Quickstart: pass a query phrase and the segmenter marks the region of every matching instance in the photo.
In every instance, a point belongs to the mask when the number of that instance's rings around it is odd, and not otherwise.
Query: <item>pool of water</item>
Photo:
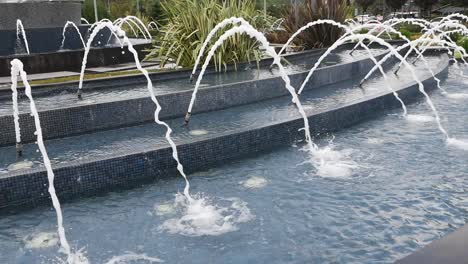
[[[75,162],[107,158],[112,155],[123,155],[143,151],[157,147],[167,147],[167,142],[165,138],[165,128],[151,122],[142,125],[110,130],[70,137],[48,140],[46,144],[49,157],[55,166]],[[241,132],[300,117],[296,107],[292,105],[290,95],[246,105],[237,106],[222,110],[193,115],[189,128],[181,126],[184,118],[178,118],[167,121],[173,130],[173,137],[176,143],[181,144],[228,133]],[[389,73],[387,80],[379,76],[368,80],[360,89],[357,85],[363,76],[357,76],[353,79],[318,88],[304,92],[301,96],[301,102],[306,112],[310,115],[337,108],[346,104],[371,98],[389,92],[385,82],[389,84],[394,89],[398,89],[408,84],[412,79],[408,71],[401,71],[398,76]],[[7,153],[0,156],[0,177],[21,167],[16,166],[15,146],[0,147],[0,153]],[[33,143],[24,145],[24,159],[34,168],[43,168],[43,160],[41,155],[37,150],[37,145]],[[430,77],[423,63],[417,63],[415,69],[421,80]],[[438,56],[426,57],[430,65],[435,65],[443,59]]]
[[[100,197],[85,199],[63,205],[65,226],[69,240],[75,250],[81,249],[92,263],[104,263],[119,255],[142,254],[160,259],[168,263],[370,263],[391,263],[468,222],[468,152],[447,145],[433,121],[411,121],[401,117],[401,109],[386,113],[380,118],[322,138],[319,143],[322,147],[331,144],[333,148],[353,161],[353,174],[344,178],[324,178],[315,174],[308,154],[300,143],[273,152],[260,154],[237,161],[230,162],[220,167],[190,175],[192,193],[202,195],[212,204],[221,205],[236,202],[245,221],[239,221],[231,228],[213,235],[202,235],[178,228],[167,228],[168,220],[180,217],[180,208],[174,205],[174,195],[184,187],[182,178],[176,177],[128,191],[116,192]],[[57,254],[55,212],[49,208],[39,208],[28,211],[0,215],[0,263],[59,263],[63,255]],[[446,97],[436,90],[432,97],[450,134],[458,138],[468,138],[468,98],[457,96]],[[450,93],[467,93],[468,79],[461,77],[453,66],[443,86]],[[409,114],[430,115],[427,105],[422,102],[408,106]],[[142,260],[133,263],[150,263]]]

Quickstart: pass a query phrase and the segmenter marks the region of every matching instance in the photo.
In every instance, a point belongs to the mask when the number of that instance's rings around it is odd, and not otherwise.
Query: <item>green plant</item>
[[[304,0],[304,2],[300,4],[291,6],[288,11],[285,17],[284,26],[290,35],[294,34],[298,29],[310,22],[322,19],[328,19],[343,23],[346,18],[348,8],[345,0],[317,0],[313,3],[309,0]],[[342,34],[342,30],[334,26],[325,24],[312,27],[306,30],[293,41],[297,45],[302,45],[306,48],[319,48],[332,45]]]
[[[422,29],[421,27],[415,24],[409,23],[402,23],[398,26],[401,28],[404,28],[410,32],[413,33],[420,33]]]
[[[95,22],[95,20],[94,5],[93,0],[85,0],[82,6],[82,17],[86,19],[91,23]],[[110,15],[103,2],[101,1],[97,1],[98,17],[100,19],[106,18],[110,18]]]
[[[365,34],[369,33],[370,30],[366,28],[361,29],[358,33],[361,34]]]
[[[468,51],[468,37],[463,37],[461,38],[457,41],[457,45],[465,49],[465,51]]]
[[[410,39],[412,34],[411,30],[410,32],[406,27],[400,27],[399,32],[407,38]]]
[[[267,28],[273,22],[270,17],[265,18],[263,14],[255,8],[255,3],[250,0],[227,0],[223,1],[217,0],[167,0],[160,2],[167,18],[167,24],[160,28],[161,32],[157,44],[147,57],[158,57],[163,65],[169,62],[173,62],[180,66],[189,67],[193,66],[203,43],[212,29],[220,22],[225,19],[233,16],[242,17],[248,21],[257,29]],[[254,59],[259,60],[262,54],[258,49],[258,43],[254,40],[245,35],[236,35],[225,41],[223,45],[218,48],[212,60],[217,70],[221,70],[229,63],[237,63]],[[211,44],[226,31],[229,27],[217,33]],[[210,47],[209,45],[205,52],[204,57],[208,54]]]

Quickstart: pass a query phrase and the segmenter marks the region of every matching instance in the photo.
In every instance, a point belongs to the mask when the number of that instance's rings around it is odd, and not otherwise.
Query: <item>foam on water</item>
[[[155,214],[159,216],[171,214],[175,212],[175,209],[172,203],[167,202],[165,203],[157,204],[154,206],[154,210]]]
[[[468,150],[468,140],[466,139],[460,139],[452,138],[448,138],[447,141],[447,145],[450,146],[460,149],[464,150]]]
[[[352,176],[355,170],[359,168],[359,165],[351,159],[352,150],[341,150],[341,151],[333,149],[334,147],[331,142],[328,146],[321,148],[317,151],[311,154],[312,156],[311,162],[315,164],[316,171],[316,175],[327,178],[348,178]]]
[[[248,179],[244,181],[238,182],[244,187],[250,189],[257,189],[265,187],[268,183],[268,182],[264,177],[258,176],[253,176]]]
[[[198,136],[205,135],[209,133],[207,130],[199,129],[197,130],[190,130],[189,134],[194,136]]]
[[[29,168],[33,167],[34,163],[31,161],[27,160],[23,160],[23,161],[16,162],[12,164],[10,164],[7,168],[8,171],[13,171],[25,169],[29,169]]]
[[[210,235],[215,236],[238,230],[237,224],[247,222],[254,218],[247,206],[247,203],[237,198],[231,198],[222,200],[225,206],[219,206],[205,197],[198,195],[190,201],[187,200],[187,197],[181,194],[177,194],[175,200],[174,207],[182,216],[168,219],[159,227],[159,231],[165,231],[174,234],[180,234],[186,236],[199,236]]]
[[[384,143],[384,140],[383,139],[375,138],[368,138],[367,141],[367,143],[372,144],[379,145]]]
[[[434,122],[435,120],[436,119],[432,116],[426,115],[410,114],[406,116],[405,115],[406,120],[410,122],[416,122],[423,123]]]
[[[468,94],[466,93],[449,93],[445,95],[447,96],[446,97],[450,99],[459,100],[461,100],[468,99]]]
[[[56,232],[41,232],[39,233],[33,234],[26,237],[24,239],[25,248],[30,249],[46,248],[58,245],[59,240],[58,236]]]
[[[115,256],[110,259],[106,264],[119,264],[140,263],[161,263],[165,261],[155,257],[150,257],[145,254],[137,254],[129,252],[129,253],[119,256]]]

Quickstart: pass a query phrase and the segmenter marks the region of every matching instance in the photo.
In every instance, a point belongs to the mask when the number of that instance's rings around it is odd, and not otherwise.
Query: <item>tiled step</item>
[[[154,124],[146,124],[138,126],[103,131],[59,139],[47,140],[46,145],[56,176],[56,187],[61,198],[70,198],[119,187],[132,187],[140,181],[176,175],[175,164],[169,147],[164,137],[164,129]],[[180,159],[188,172],[204,169],[224,160],[242,157],[249,154],[282,146],[303,138],[303,132],[299,131],[303,126],[303,122],[287,96],[223,110],[193,115],[189,128],[181,127],[182,118],[168,119],[168,123],[174,130],[173,136],[179,150]],[[376,78],[366,83],[361,89],[355,86],[359,79],[335,84],[304,93],[301,99],[309,117],[313,135],[341,129],[376,115],[388,109],[401,106],[388,90],[382,78]],[[0,196],[3,196],[3,207],[21,204],[34,204],[47,201],[47,179],[41,157],[34,144],[27,144],[25,148],[24,158],[35,165],[31,168],[12,170],[12,165],[15,161],[15,147],[0,147]],[[397,76],[392,76],[389,82],[405,101],[410,102],[421,96],[415,83],[410,77],[408,71],[403,71]],[[436,57],[431,59],[431,65],[438,65],[438,76],[443,76],[448,66],[447,56]],[[435,83],[425,69],[418,67],[418,76],[425,81],[426,89],[433,88]]]
[[[44,134],[47,139],[62,137],[101,130],[139,124],[153,120],[154,104],[149,98],[146,84],[138,86],[128,86],[87,91],[83,95],[85,99],[79,100],[74,92],[65,92],[48,96],[39,96],[34,99],[39,110]],[[283,82],[274,70],[262,69],[257,77],[257,70],[247,70],[215,75],[207,75],[199,92],[193,113],[212,111],[273,98],[288,94]],[[161,118],[166,119],[180,117],[186,113],[194,85],[188,82],[187,77],[183,79],[154,82],[154,90],[162,107]],[[362,56],[347,62],[317,69],[306,89],[312,89],[337,82],[348,80],[355,76],[364,74],[374,65],[370,59]],[[0,129],[1,134],[0,145],[10,145],[15,143],[15,136],[11,102],[9,97],[0,104],[0,121],[3,125]],[[26,142],[34,141],[34,122],[29,113],[29,102],[25,99],[20,99],[20,124],[22,132],[22,139]],[[290,77],[293,85],[297,88],[308,73],[303,67],[294,66],[289,68]],[[385,53],[380,50],[376,50],[377,57],[382,57]],[[307,67],[313,65],[315,60],[307,61]],[[333,56],[329,59],[336,61]]]

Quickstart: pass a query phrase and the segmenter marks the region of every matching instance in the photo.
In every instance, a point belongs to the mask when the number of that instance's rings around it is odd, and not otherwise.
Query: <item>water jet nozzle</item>
[[[19,158],[23,156],[23,147],[22,143],[16,143],[16,152],[17,158]]]
[[[193,81],[193,74],[191,74],[190,77],[189,81],[190,79],[190,83],[194,82]]]
[[[359,84],[360,85],[358,85],[361,89],[363,84],[367,79],[362,79]]]
[[[189,112],[187,112],[184,118],[184,126],[188,126],[191,116],[191,113]]]
[[[78,89],[77,96],[79,100],[82,100],[82,93],[81,89]]]

